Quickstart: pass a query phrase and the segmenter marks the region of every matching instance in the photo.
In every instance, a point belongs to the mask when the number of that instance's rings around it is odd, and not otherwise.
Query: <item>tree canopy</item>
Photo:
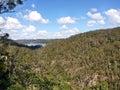
[[[0,0],[0,14],[4,13],[9,12],[15,8],[18,4],[23,4],[23,1],[21,0]]]

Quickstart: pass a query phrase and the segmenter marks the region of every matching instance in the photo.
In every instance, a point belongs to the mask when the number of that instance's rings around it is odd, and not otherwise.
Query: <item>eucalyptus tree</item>
[[[0,14],[8,12],[12,12],[10,11],[12,10],[18,5],[23,4],[23,1],[21,0],[0,0]]]
[[[7,45],[8,39],[7,39],[9,36],[9,34],[5,33],[0,33],[0,90],[5,90],[11,85],[10,80],[9,73],[10,71],[9,62],[7,61],[11,60],[9,58],[9,54],[6,49],[7,49]],[[23,4],[23,1],[21,0],[0,0],[0,14],[11,12],[17,5],[22,4]]]

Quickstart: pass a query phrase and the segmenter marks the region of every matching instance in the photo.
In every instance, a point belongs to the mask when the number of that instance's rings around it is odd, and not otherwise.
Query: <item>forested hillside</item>
[[[53,41],[53,42],[42,48],[37,49],[33,50],[30,49],[25,47],[21,47],[14,45],[9,45],[5,47],[7,49],[1,49],[8,53],[0,53],[1,57],[4,55],[8,58],[4,62],[0,62],[0,64],[5,65],[0,67],[1,71],[0,76],[0,88],[4,88],[6,86],[6,88],[4,89],[11,90],[120,90],[120,27],[117,28],[109,29],[92,31],[76,35],[66,39]],[[8,85],[4,82],[4,78],[8,80],[9,81],[9,85]],[[2,72],[5,75],[10,78],[6,78],[2,76]],[[1,46],[0,48],[3,48],[3,42],[1,42]],[[0,58],[0,60],[5,60],[5,58]],[[8,63],[6,65],[7,60]],[[2,85],[4,84],[4,87]]]

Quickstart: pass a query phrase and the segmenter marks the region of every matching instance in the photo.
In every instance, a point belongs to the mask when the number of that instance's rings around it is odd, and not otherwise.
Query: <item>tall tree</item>
[[[9,62],[9,54],[6,49],[7,49],[7,38],[9,35],[10,34],[6,34],[2,33],[5,35],[1,35],[0,38],[0,90],[5,90],[11,85],[10,82],[10,78],[9,74],[10,70],[9,67],[10,69],[9,65],[8,60]],[[23,4],[23,1],[21,0],[0,0],[0,14],[6,13],[11,11],[12,10],[19,4]]]
[[[7,38],[2,37],[1,39],[0,37],[0,90],[5,90],[8,86],[9,88],[10,83],[9,80],[10,82],[9,77],[9,70],[7,62],[8,60],[8,52],[6,50],[6,46],[7,46],[6,42],[5,42]]]

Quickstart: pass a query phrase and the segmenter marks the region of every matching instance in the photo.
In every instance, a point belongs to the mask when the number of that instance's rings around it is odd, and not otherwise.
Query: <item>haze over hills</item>
[[[20,47],[13,45],[7,47],[7,52],[9,53],[8,60],[12,60],[12,64],[14,67],[10,77],[11,79],[12,84],[10,85],[8,90],[10,90],[21,88],[18,90],[27,90],[25,89],[31,90],[31,88],[36,88],[36,90],[120,90],[120,27],[116,27],[116,28],[97,30],[84,33],[73,36],[69,38],[60,40],[56,40],[46,46],[45,47],[33,50],[29,49],[25,47]]]
[[[15,40],[17,43],[24,44],[37,43],[46,43],[46,44],[56,40],[58,39],[26,39],[28,40],[24,39],[20,39],[22,40]]]

